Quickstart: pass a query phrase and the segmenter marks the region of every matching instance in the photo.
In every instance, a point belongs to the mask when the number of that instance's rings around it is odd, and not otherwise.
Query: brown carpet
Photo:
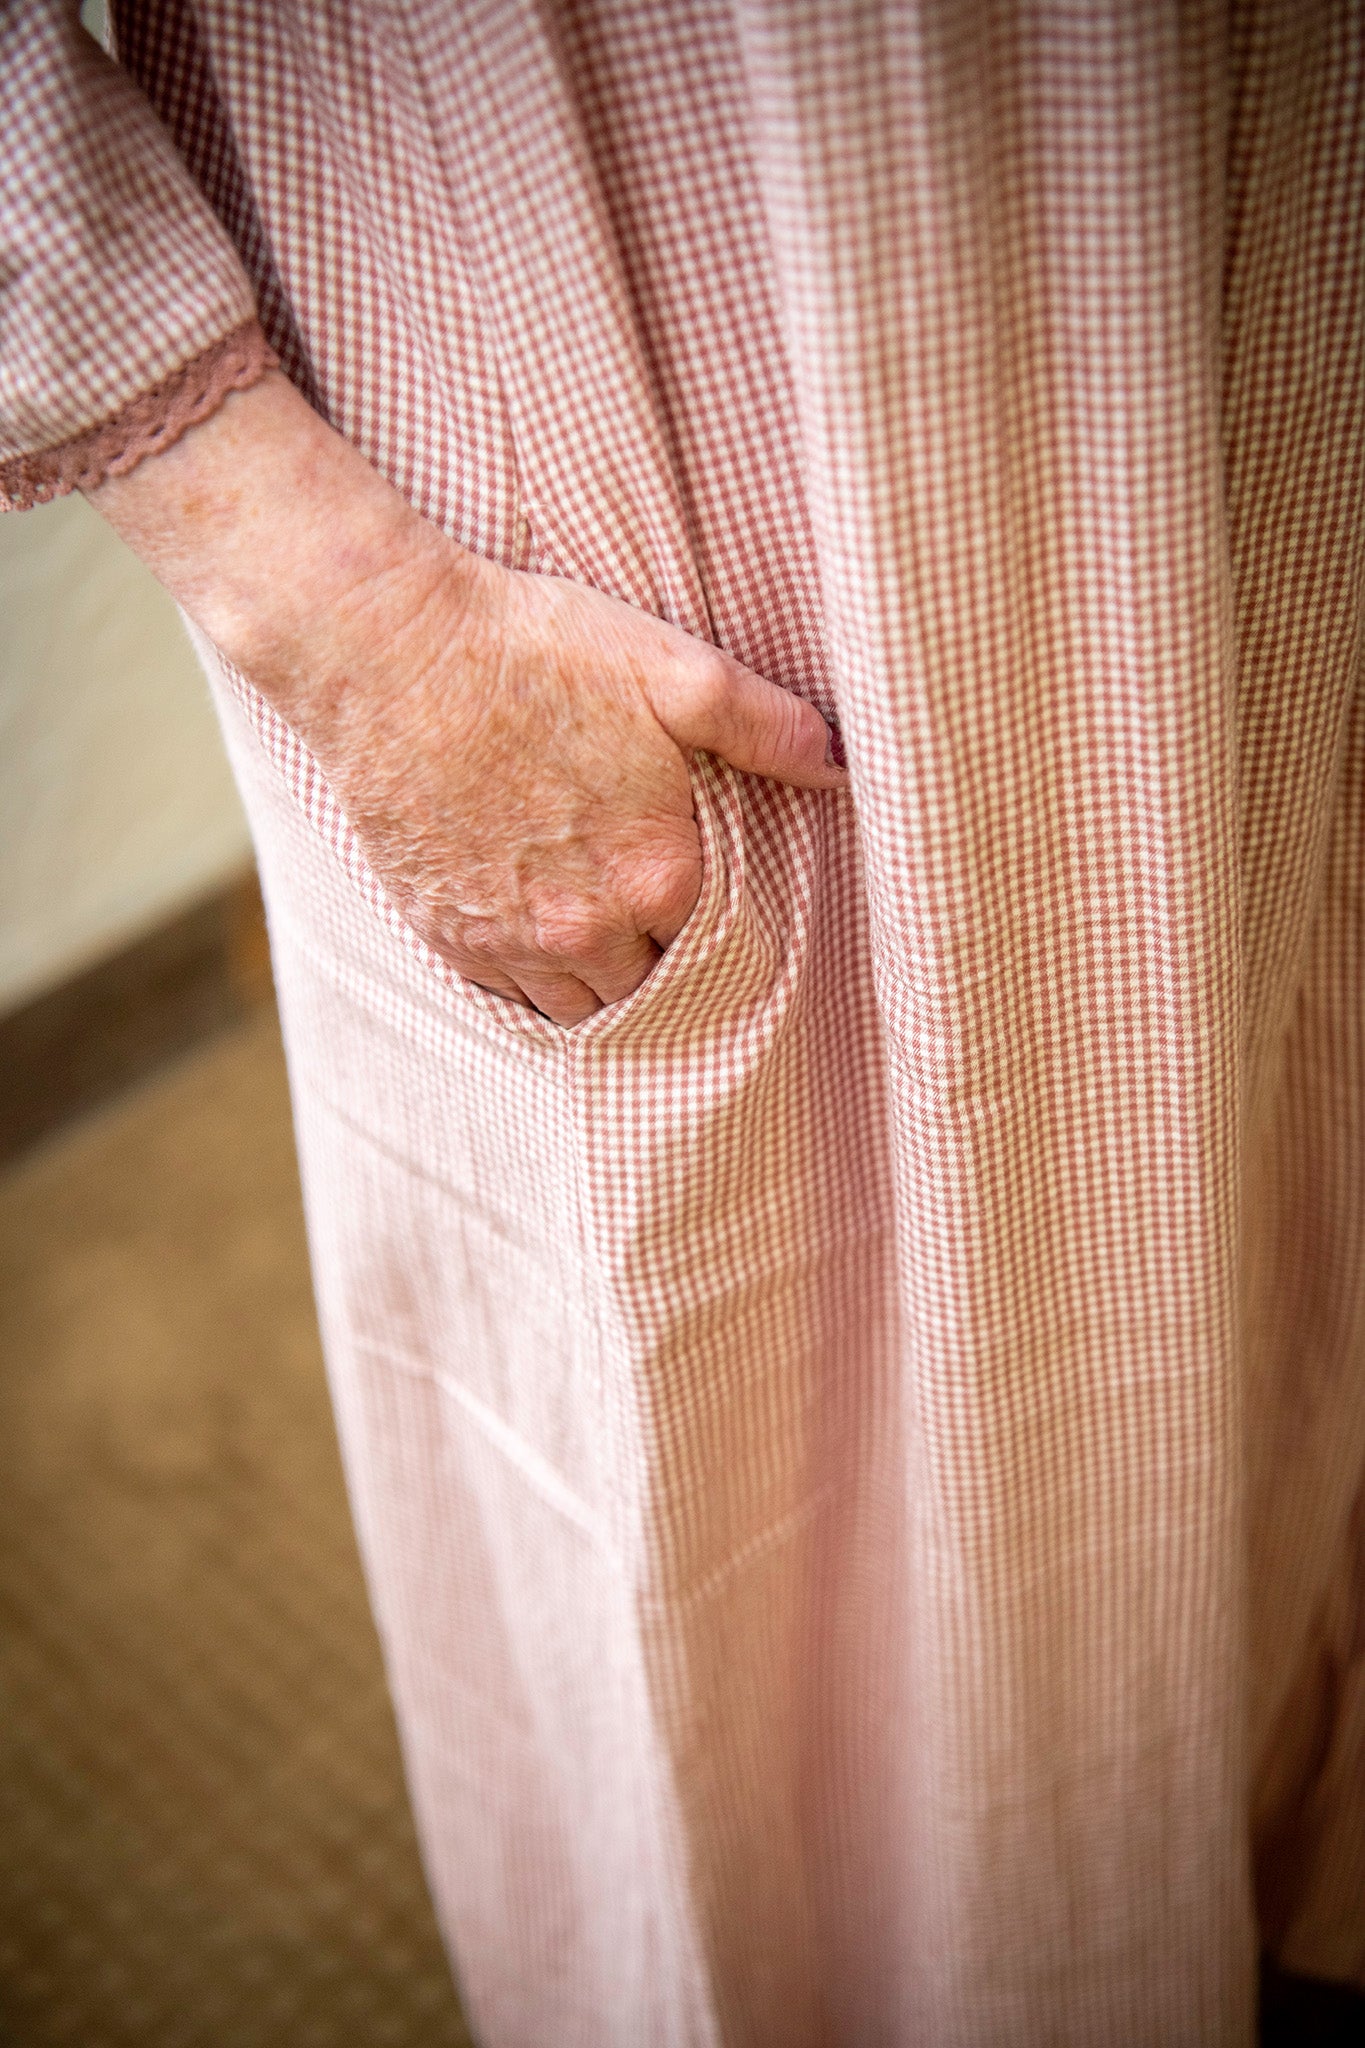
[[[279,1042],[265,1011],[11,1169],[0,1183],[0,2038],[18,2048],[380,2048],[438,2048],[467,2041],[423,1885],[378,1653],[349,1524],[311,1306]]]

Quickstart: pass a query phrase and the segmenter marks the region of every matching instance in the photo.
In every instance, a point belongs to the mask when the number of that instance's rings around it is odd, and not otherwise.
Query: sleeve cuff
[[[164,451],[192,426],[212,415],[231,391],[249,387],[279,361],[254,317],[216,342],[155,387],[130,402],[116,416],[59,445],[39,451],[15,455],[0,462],[0,510],[24,510],[77,489],[91,490],[108,477],[126,473],[148,456]]]

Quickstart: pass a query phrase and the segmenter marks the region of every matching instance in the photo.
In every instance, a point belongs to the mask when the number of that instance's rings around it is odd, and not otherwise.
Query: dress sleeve
[[[230,390],[250,384],[277,361],[257,323],[252,288],[228,237],[138,87],[81,27],[76,6],[61,0],[0,0],[0,509],[22,509],[131,468],[213,411]]]

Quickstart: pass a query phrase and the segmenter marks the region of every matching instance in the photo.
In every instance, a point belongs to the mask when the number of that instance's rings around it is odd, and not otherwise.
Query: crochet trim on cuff
[[[153,389],[134,399],[115,417],[58,446],[29,454],[16,455],[0,462],[0,508],[22,511],[77,489],[91,490],[108,477],[126,473],[147,457],[169,448],[187,429],[211,415],[231,391],[250,386],[279,361],[254,317],[209,347]]]

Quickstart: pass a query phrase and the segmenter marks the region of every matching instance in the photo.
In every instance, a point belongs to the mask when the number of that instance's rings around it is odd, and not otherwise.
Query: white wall
[[[0,1013],[64,979],[242,871],[250,860],[249,841],[200,669],[169,598],[83,500],[75,495],[26,513],[0,516]]]

